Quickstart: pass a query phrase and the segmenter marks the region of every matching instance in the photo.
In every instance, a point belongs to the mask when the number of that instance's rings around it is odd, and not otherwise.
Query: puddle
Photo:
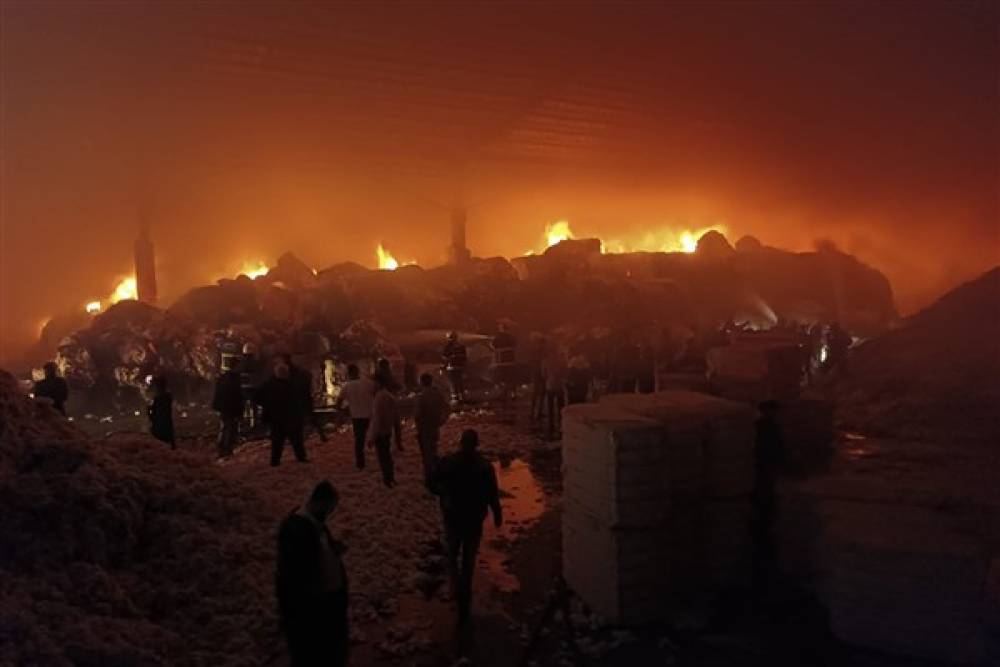
[[[537,523],[546,510],[545,496],[541,486],[526,462],[519,458],[493,464],[497,474],[504,514],[504,524],[499,530],[494,527],[491,516],[486,520],[478,564],[479,573],[489,582],[495,591],[505,593],[520,591],[520,581],[509,571],[508,564],[510,544],[518,540],[524,532]]]

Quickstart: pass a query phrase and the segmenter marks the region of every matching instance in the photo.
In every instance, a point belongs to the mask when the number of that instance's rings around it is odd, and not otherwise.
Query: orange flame
[[[94,314],[99,313],[102,309],[102,303],[98,300],[87,303],[85,307],[85,311],[89,314]]]
[[[267,275],[270,269],[263,261],[244,261],[238,275],[245,275],[251,279],[255,279]]]
[[[137,283],[135,276],[129,276],[121,280],[117,285],[109,300],[114,304],[124,300],[134,300],[138,298]]]
[[[625,239],[612,239],[603,243],[602,251],[606,253],[649,252],[672,252],[695,253],[699,239],[706,233],[713,230],[725,234],[728,229],[723,225],[717,224],[700,228],[679,230],[669,227],[664,227]]]
[[[378,268],[381,270],[395,270],[401,266],[416,264],[412,261],[399,262],[388,250],[386,250],[382,243],[379,243],[376,249]]]

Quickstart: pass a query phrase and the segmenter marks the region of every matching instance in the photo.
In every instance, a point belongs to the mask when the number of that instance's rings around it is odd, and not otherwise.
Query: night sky
[[[449,218],[441,204],[480,204],[470,212],[469,244],[476,255],[518,254],[537,246],[546,223],[564,217],[579,234],[636,235],[648,229],[726,224],[732,239],[749,232],[770,243],[805,250],[824,237],[888,273],[905,313],[1000,261],[998,94],[998,4],[990,2],[947,3],[535,4],[345,4],[4,2],[2,20],[2,235],[0,239],[0,360],[20,353],[46,318],[109,294],[117,277],[131,272],[131,245],[140,220],[149,221],[157,247],[161,292],[168,302],[191,286],[234,273],[245,259],[268,260],[289,249],[317,268],[347,259],[371,266],[380,240],[399,257],[431,265],[443,261]]]

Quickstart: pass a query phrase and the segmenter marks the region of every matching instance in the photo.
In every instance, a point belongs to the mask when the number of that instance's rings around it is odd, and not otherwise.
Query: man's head
[[[336,507],[339,501],[339,494],[331,482],[327,480],[323,480],[317,484],[310,495],[306,506],[309,513],[319,521],[323,522],[330,516]]]
[[[471,453],[476,451],[479,445],[479,436],[477,431],[473,429],[465,429],[462,434],[460,440],[461,451],[465,453]]]
[[[287,380],[290,376],[290,366],[279,356],[275,361],[273,367],[273,373],[275,377],[282,380]]]
[[[162,375],[155,375],[152,380],[152,385],[154,389],[159,393],[163,393],[167,391],[168,387],[168,382],[166,376]]]
[[[458,338],[458,334],[456,331],[452,331],[447,334],[447,335],[446,339],[450,342],[457,342],[459,337]]]
[[[55,378],[58,372],[58,368],[56,364],[50,361],[44,364],[43,368],[45,377],[48,378]]]
[[[433,377],[428,373],[424,373],[420,376],[419,381],[421,386],[427,388],[431,387],[433,384]]]
[[[283,352],[276,356],[285,363],[289,368],[293,367],[293,362],[291,354]]]
[[[347,372],[349,379],[354,380],[359,379],[360,375],[360,371],[358,366],[352,363],[348,365]]]

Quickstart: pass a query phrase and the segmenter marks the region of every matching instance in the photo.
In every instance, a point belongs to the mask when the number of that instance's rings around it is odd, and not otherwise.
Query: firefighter
[[[499,331],[492,341],[494,356],[495,377],[500,387],[504,399],[510,398],[516,385],[515,371],[517,340],[510,332],[507,323],[500,323]]]
[[[447,336],[442,355],[444,369],[451,386],[451,398],[453,404],[459,404],[464,401],[464,383],[465,369],[467,362],[467,350],[460,342],[457,332],[452,331]]]

